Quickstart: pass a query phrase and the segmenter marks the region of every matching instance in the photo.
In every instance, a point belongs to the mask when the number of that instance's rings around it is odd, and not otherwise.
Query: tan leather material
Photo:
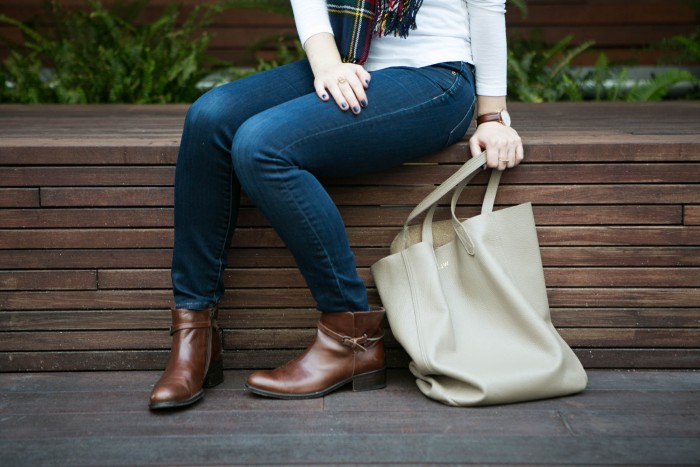
[[[583,391],[588,377],[577,357],[552,325],[532,206],[529,202],[492,212],[501,172],[493,171],[482,207],[482,214],[460,221],[455,214],[458,195],[486,161],[483,153],[469,161],[416,207],[392,245],[391,254],[374,264],[371,269],[394,336],[411,357],[410,369],[420,390],[427,396],[447,404],[460,406],[497,404],[560,396]],[[453,190],[452,219],[433,223],[432,214],[440,198]],[[410,221],[425,212],[424,224],[407,226]]]
[[[383,381],[383,374],[385,363],[382,322],[384,309],[375,311],[363,312],[323,313],[319,321],[317,333],[313,342],[301,355],[277,369],[257,371],[249,376],[246,386],[254,393],[273,397],[294,398],[319,397],[359,377],[376,374],[377,381]],[[365,389],[375,389],[383,387],[383,383],[370,383]]]
[[[223,378],[221,338],[216,321],[216,308],[196,311],[179,309],[171,310],[172,322],[171,333],[173,337],[170,355],[165,371],[151,392],[150,407],[154,409],[176,407],[192,404],[202,397],[205,380],[209,381],[208,387],[220,383]]]

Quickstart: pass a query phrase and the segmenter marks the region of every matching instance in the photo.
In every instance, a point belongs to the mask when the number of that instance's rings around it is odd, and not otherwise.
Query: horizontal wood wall
[[[578,64],[593,64],[599,51],[605,51],[612,60],[633,60],[640,64],[654,65],[664,53],[648,47],[676,34],[687,34],[694,30],[700,20],[699,13],[683,0],[527,0],[529,7],[527,17],[523,18],[519,10],[510,5],[507,18],[509,32],[529,34],[533,29],[541,29],[546,40],[553,42],[569,34],[574,34],[576,43],[588,40],[596,41],[596,50],[586,53],[578,60]],[[210,29],[214,35],[210,50],[214,56],[239,64],[251,63],[251,56],[246,50],[253,42],[273,38],[282,35],[295,35],[292,18],[253,10],[231,10],[220,15]],[[27,19],[38,12],[43,0],[4,0],[0,6],[0,12],[19,19]],[[149,18],[155,18],[162,11],[163,5],[175,3],[171,0],[153,0],[145,15]],[[0,24],[0,34],[17,40],[21,37],[18,31]],[[78,7],[87,3],[83,0],[59,0],[59,4],[69,7]],[[271,47],[263,48],[260,56],[268,59],[274,56]],[[191,5],[203,2],[196,0],[180,0],[180,4]],[[105,5],[112,4],[112,0],[104,0]]]
[[[171,299],[169,272],[172,237],[172,182],[185,106],[0,106],[0,371],[155,369],[164,367],[170,338],[167,332]],[[533,201],[554,323],[588,368],[700,368],[700,106],[696,103],[604,104],[511,105],[513,117],[526,143],[526,164],[505,174],[496,204],[501,206]],[[258,211],[245,200],[225,279],[227,292],[221,306],[226,368],[274,367],[297,353],[312,339],[317,312],[289,253]],[[469,157],[466,141],[426,160],[385,173],[325,181],[344,218],[362,277],[367,281],[372,302],[379,301],[368,267],[382,256],[411,208]],[[474,215],[484,191],[485,173],[463,197],[463,216]],[[390,366],[406,366],[407,357],[390,335],[388,339]]]

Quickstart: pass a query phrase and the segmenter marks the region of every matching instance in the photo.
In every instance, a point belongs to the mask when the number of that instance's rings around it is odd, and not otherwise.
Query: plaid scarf
[[[410,30],[416,28],[415,18],[423,0],[327,0],[327,4],[330,20],[341,57],[344,62],[362,64],[366,61],[372,36],[393,35],[406,38]]]

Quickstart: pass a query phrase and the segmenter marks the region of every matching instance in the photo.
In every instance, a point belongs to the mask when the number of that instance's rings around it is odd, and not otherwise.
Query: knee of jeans
[[[219,91],[215,88],[200,96],[190,107],[187,112],[185,122],[185,131],[194,131],[201,130],[211,134],[218,134],[230,128],[232,109],[236,106],[228,99],[224,98]]]
[[[244,180],[258,177],[268,170],[284,166],[289,166],[290,162],[285,158],[282,149],[277,143],[281,135],[270,129],[263,118],[253,117],[245,122],[239,129],[233,139],[231,151],[234,169],[241,182],[245,184]]]

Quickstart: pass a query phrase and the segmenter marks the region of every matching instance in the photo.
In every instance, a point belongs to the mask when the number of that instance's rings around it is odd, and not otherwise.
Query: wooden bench
[[[159,369],[164,366],[170,339],[167,332],[171,302],[169,268],[172,237],[172,181],[185,106],[26,106],[0,105],[0,371]],[[497,205],[533,201],[554,323],[588,368],[700,368],[700,105],[694,101],[650,104],[593,104],[511,105],[512,116],[526,144],[526,163],[504,175]],[[228,290],[221,306],[220,321],[224,331],[226,368],[233,369],[276,366],[299,352],[313,335],[317,312],[290,255],[257,210],[245,200],[225,280]],[[368,267],[387,253],[387,247],[412,206],[470,156],[466,140],[440,153],[385,173],[325,181],[344,216],[360,270],[374,303],[379,300]],[[463,198],[462,214],[475,214],[487,181],[483,174]],[[390,336],[388,358],[391,367],[405,367],[408,358]]]

